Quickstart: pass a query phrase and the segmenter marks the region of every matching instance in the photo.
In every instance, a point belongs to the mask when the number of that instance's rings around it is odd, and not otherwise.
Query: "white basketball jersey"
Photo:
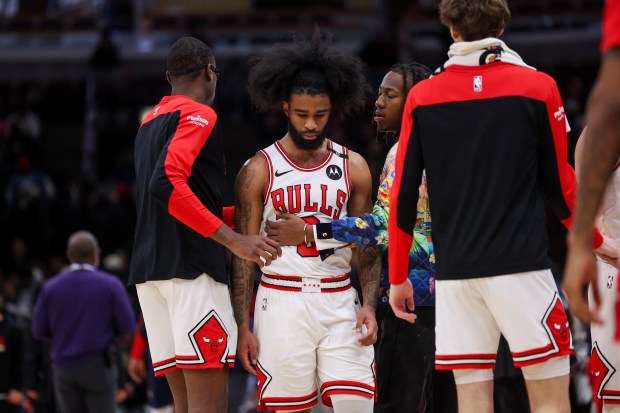
[[[295,163],[287,154],[279,141],[258,152],[264,157],[268,171],[268,180],[261,226],[261,235],[266,235],[264,229],[266,220],[276,221],[280,212],[287,212],[301,217],[309,224],[316,224],[320,222],[327,222],[347,216],[347,205],[350,195],[348,160],[348,149],[327,139],[328,156],[317,165],[310,167],[303,167]],[[309,245],[289,246],[282,246],[282,256],[261,270],[267,274],[322,278],[347,274],[350,270],[351,249],[342,249],[318,252],[313,242]]]
[[[620,242],[620,168],[616,168],[612,174],[609,180],[601,209],[602,218],[604,233],[615,240]]]

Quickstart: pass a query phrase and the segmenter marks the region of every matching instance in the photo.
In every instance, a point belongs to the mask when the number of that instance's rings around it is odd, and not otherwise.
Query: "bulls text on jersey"
[[[324,184],[320,184],[321,193],[320,202],[311,199],[312,187],[313,183],[307,183],[302,185],[300,184],[286,186],[285,188],[279,188],[271,191],[270,196],[275,211],[296,214],[302,212],[319,212],[328,216],[335,220],[339,218],[344,205],[347,201],[347,193],[338,188],[336,191],[336,206],[328,205],[328,200],[333,198],[328,185]],[[332,187],[331,191],[335,191]]]

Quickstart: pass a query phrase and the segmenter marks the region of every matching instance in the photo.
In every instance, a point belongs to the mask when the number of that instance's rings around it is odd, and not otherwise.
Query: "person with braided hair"
[[[418,218],[414,231],[414,240],[409,257],[409,278],[415,287],[416,323],[410,324],[396,317],[388,304],[389,288],[387,261],[387,225],[389,213],[389,196],[394,178],[395,157],[404,103],[408,92],[414,85],[430,76],[431,72],[427,67],[416,62],[395,64],[386,73],[380,85],[372,120],[377,124],[377,132],[391,147],[385,160],[376,201],[372,213],[355,217],[351,216],[307,228],[307,234],[303,233],[304,222],[293,214],[283,214],[281,221],[267,221],[267,235],[282,245],[296,245],[306,237],[316,243],[317,249],[340,248],[352,245],[360,248],[378,244],[383,252],[382,268],[377,309],[377,319],[381,321],[381,337],[377,353],[377,373],[378,399],[374,409],[375,413],[406,413],[438,411],[449,413],[456,410],[456,397],[454,383],[450,374],[433,369],[435,316],[434,309],[434,256],[431,235],[431,224],[425,178],[421,183],[417,213]]]
[[[238,327],[238,356],[247,370],[258,375],[259,408],[265,410],[308,412],[321,396],[324,405],[333,406],[335,413],[369,413],[373,411],[375,393],[374,352],[372,344],[376,341],[378,328],[375,317],[376,298],[380,269],[380,255],[376,246],[356,251],[363,297],[362,306],[349,278],[351,249],[343,249],[318,251],[314,242],[306,239],[294,246],[282,246],[282,255],[277,261],[263,267],[261,281],[257,294],[254,321],[255,335],[250,332],[248,317],[254,271],[253,262],[233,258],[233,304]],[[259,110],[282,110],[288,120],[288,130],[284,137],[258,153],[244,165],[236,179],[235,227],[240,233],[256,235],[265,233],[265,221],[278,219],[282,213],[295,214],[305,221],[306,226],[370,212],[372,207],[370,170],[362,157],[328,138],[329,115],[346,115],[362,108],[368,87],[364,78],[361,61],[356,57],[329,47],[331,36],[317,29],[310,40],[296,34],[290,42],[276,44],[271,50],[251,60],[248,89],[253,102]]]

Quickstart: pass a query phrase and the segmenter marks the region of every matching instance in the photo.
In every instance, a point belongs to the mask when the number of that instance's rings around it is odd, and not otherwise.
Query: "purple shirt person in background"
[[[67,247],[67,255],[71,264],[68,270],[56,276],[44,285],[38,298],[33,317],[32,333],[35,338],[50,341],[55,392],[63,412],[115,412],[116,371],[109,351],[116,337],[132,335],[135,318],[125,287],[120,280],[113,275],[98,270],[99,258],[98,242],[90,232],[80,231],[70,236]]]

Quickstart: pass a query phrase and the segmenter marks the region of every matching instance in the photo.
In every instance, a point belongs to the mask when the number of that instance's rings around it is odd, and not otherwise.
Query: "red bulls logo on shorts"
[[[568,350],[573,348],[572,339],[568,321],[560,299],[556,296],[554,299],[555,301],[551,310],[547,315],[544,322],[552,336],[551,338],[557,348],[560,352]]]
[[[257,379],[257,387],[258,397],[260,405],[259,410],[267,410],[267,407],[265,406],[263,401],[264,397],[264,392],[267,386],[268,386],[272,379],[271,375],[258,363],[255,367],[256,367]]]
[[[597,342],[594,342],[591,355],[590,363],[590,371],[595,397],[600,400],[603,398],[605,394],[604,389],[606,384],[614,373],[615,370],[609,361],[608,362],[602,353],[601,353]]]
[[[219,319],[213,311],[205,319],[205,321],[198,329],[193,332],[193,340],[208,367],[217,364],[226,364],[228,336]]]

